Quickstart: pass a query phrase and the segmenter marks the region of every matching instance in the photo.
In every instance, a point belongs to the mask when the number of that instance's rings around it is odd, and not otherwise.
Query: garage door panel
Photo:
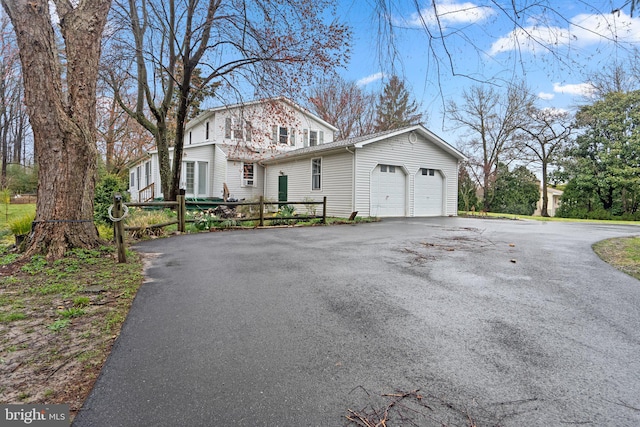
[[[406,177],[401,167],[386,165],[378,165],[371,174],[371,202],[370,211],[372,216],[384,217],[405,216],[406,196]]]
[[[441,216],[443,213],[443,178],[440,171],[432,169],[420,169],[415,179],[414,204],[414,216]]]

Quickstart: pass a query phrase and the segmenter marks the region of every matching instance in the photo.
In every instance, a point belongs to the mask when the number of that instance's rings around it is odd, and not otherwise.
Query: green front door
[[[288,176],[284,175],[282,175],[278,177],[278,202],[286,202],[288,197],[287,191],[288,183]]]

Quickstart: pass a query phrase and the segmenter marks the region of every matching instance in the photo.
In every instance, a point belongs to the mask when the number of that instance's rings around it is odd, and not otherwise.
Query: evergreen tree
[[[409,94],[403,82],[398,77],[394,75],[387,83],[379,96],[375,125],[375,131],[379,132],[399,128],[410,125],[420,123],[423,119],[423,115],[418,112],[418,107],[415,100],[410,100]]]
[[[537,202],[540,196],[539,189],[539,183],[535,175],[524,166],[519,166],[510,171],[505,164],[499,163],[497,169],[497,178],[492,188],[493,192],[493,197],[491,205],[491,211],[519,215],[532,215],[535,210]]]

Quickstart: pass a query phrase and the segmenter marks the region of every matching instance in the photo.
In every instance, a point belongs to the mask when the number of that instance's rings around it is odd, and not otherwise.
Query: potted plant
[[[35,219],[35,214],[27,214],[29,215],[24,215],[8,222],[9,229],[15,236],[16,246],[20,246],[31,230],[32,228],[32,224]]]

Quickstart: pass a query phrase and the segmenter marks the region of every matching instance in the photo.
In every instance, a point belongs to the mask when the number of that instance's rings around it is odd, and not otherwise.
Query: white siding
[[[223,198],[223,185],[226,181],[227,173],[227,159],[225,154],[219,147],[215,146],[214,151],[214,157],[212,169],[212,186],[210,187],[210,191],[211,197],[219,198]]]
[[[321,202],[326,195],[327,199],[327,212],[328,216],[347,217],[352,213],[353,199],[353,155],[345,150],[344,153],[327,153],[280,163],[268,165],[266,172],[266,181],[265,198],[276,201],[278,197],[278,176],[283,175],[288,175],[288,201],[303,201],[306,197]],[[321,190],[312,190],[311,163],[312,158],[321,158],[321,186]],[[301,205],[297,210],[305,210]]]
[[[427,168],[440,170],[445,181],[443,195],[445,202],[445,215],[457,215],[457,173],[458,163],[456,159],[419,134],[416,142],[410,143],[408,134],[402,134],[395,137],[366,145],[356,150],[356,177],[355,210],[359,211],[359,216],[371,216],[370,208],[371,196],[371,173],[379,163],[403,167],[408,173],[408,204],[407,216],[414,216],[414,184],[416,174],[420,168]]]
[[[257,198],[263,193],[264,183],[264,176],[263,167],[254,162],[254,186],[243,186],[243,176],[242,174],[243,162],[238,160],[229,160],[226,167],[227,171],[226,177],[226,181],[231,197],[241,200],[244,199],[248,200]]]

